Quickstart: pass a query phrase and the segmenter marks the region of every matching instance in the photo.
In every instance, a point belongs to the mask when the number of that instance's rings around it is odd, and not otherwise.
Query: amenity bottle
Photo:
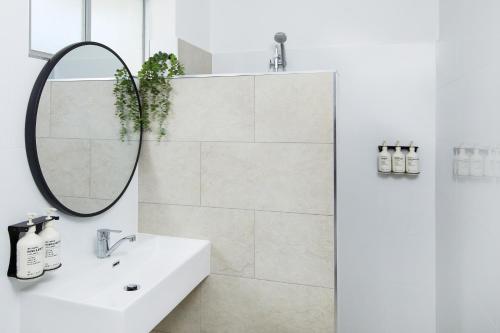
[[[60,233],[55,229],[54,225],[54,221],[52,216],[57,210],[53,208],[49,208],[47,214],[45,226],[42,232],[40,232],[40,237],[44,240],[45,252],[45,261],[44,270],[52,270],[60,267],[61,263],[60,252],[60,246],[61,240]]]
[[[396,144],[396,146],[395,151],[392,156],[392,171],[395,173],[405,173],[405,157],[402,151],[401,152],[401,147],[398,140]]]
[[[17,254],[17,272],[16,276],[21,279],[28,279],[35,278],[42,275],[44,271],[45,255],[44,240],[36,234],[36,227],[33,222],[33,220],[37,215],[33,213],[28,213],[28,232],[18,241],[16,246]]]
[[[382,150],[383,151],[379,152],[378,159],[378,171],[382,173],[390,173],[392,170],[391,154],[388,152],[388,148],[386,144],[386,140],[385,142],[384,140]]]

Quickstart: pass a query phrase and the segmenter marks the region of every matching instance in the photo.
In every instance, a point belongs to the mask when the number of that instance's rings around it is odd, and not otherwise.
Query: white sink
[[[133,243],[125,243],[107,259],[94,259],[84,263],[65,263],[59,270],[48,273],[37,282],[23,289],[21,299],[21,333],[148,333],[208,275],[210,270],[210,245],[207,241],[142,234],[137,234],[137,241]],[[139,291],[125,291],[124,287],[131,283],[140,285]],[[112,267],[119,260],[119,264]]]

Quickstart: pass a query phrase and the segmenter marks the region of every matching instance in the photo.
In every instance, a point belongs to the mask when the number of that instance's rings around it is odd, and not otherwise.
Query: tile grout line
[[[253,80],[253,141],[255,144],[256,138],[256,78],[254,75]]]
[[[233,210],[263,212],[274,213],[291,214],[302,215],[315,216],[332,217],[335,215],[331,214],[312,213],[296,212],[289,211],[269,210],[257,209],[241,208],[227,207],[219,206],[197,205],[184,204],[170,203],[160,202],[144,201],[140,201],[139,204],[165,205],[169,206],[192,207],[202,208],[221,209]]]
[[[199,205],[201,208],[202,204],[202,143],[200,140],[199,145]]]
[[[257,276],[256,271],[256,230],[257,226],[256,221],[256,212],[254,208],[253,213],[253,246],[254,244],[253,258],[254,272],[253,277],[255,280]]]
[[[239,279],[251,280],[268,282],[270,283],[283,284],[295,286],[299,286],[315,288],[327,290],[331,290],[329,291],[335,290],[335,288],[316,285],[288,282],[284,281],[274,280],[259,278],[253,277],[255,278],[248,278],[250,277],[232,275],[217,273],[210,273],[210,275],[224,277]]]
[[[253,209],[253,247],[254,245],[253,252],[253,266],[254,268],[253,273],[253,277],[255,280],[257,276],[256,267],[256,227],[257,229],[256,220],[256,211],[257,210]],[[255,145],[256,139],[256,76],[253,76],[253,142]]]
[[[227,140],[170,140],[166,140],[162,142],[167,143],[199,143],[197,142],[206,143],[214,143],[235,144],[253,144],[251,143],[260,144],[300,144],[323,145],[333,145],[334,142],[323,141],[319,142],[295,141],[258,141],[255,139],[247,141]],[[143,142],[156,142],[153,140],[143,139]],[[114,139],[107,139],[109,140],[116,140]],[[137,141],[136,139],[131,141]],[[72,138],[67,138],[70,139]],[[77,139],[79,138],[74,138]]]

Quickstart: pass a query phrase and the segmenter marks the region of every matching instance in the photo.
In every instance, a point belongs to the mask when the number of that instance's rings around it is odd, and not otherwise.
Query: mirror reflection
[[[36,126],[36,142],[39,164],[44,178],[50,190],[57,200],[70,210],[82,214],[92,214],[103,210],[112,204],[121,194],[128,184],[135,166],[140,145],[140,134],[133,131],[125,138],[120,137],[121,124],[116,112],[114,89],[116,81],[114,76],[117,71],[123,69],[124,65],[119,58],[106,48],[95,45],[83,45],[67,53],[55,66],[45,83],[38,107]],[[129,76],[129,83],[133,90],[133,78]]]

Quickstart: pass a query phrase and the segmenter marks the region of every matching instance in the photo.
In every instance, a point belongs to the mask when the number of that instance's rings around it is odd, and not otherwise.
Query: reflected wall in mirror
[[[120,120],[116,114],[116,98],[113,92],[116,80],[114,76],[117,71],[125,69],[130,79],[128,83],[132,92],[129,103],[136,103],[140,106],[139,98],[134,80],[127,67],[118,55],[108,47],[98,43],[82,42],[68,47],[59,52],[49,61],[40,74],[32,91],[26,121],[26,149],[31,170],[38,187],[47,200],[54,206],[64,212],[79,216],[93,216],[105,211],[117,202],[126,189],[135,170],[141,146],[142,132],[129,131],[129,135],[124,141],[120,139]]]

